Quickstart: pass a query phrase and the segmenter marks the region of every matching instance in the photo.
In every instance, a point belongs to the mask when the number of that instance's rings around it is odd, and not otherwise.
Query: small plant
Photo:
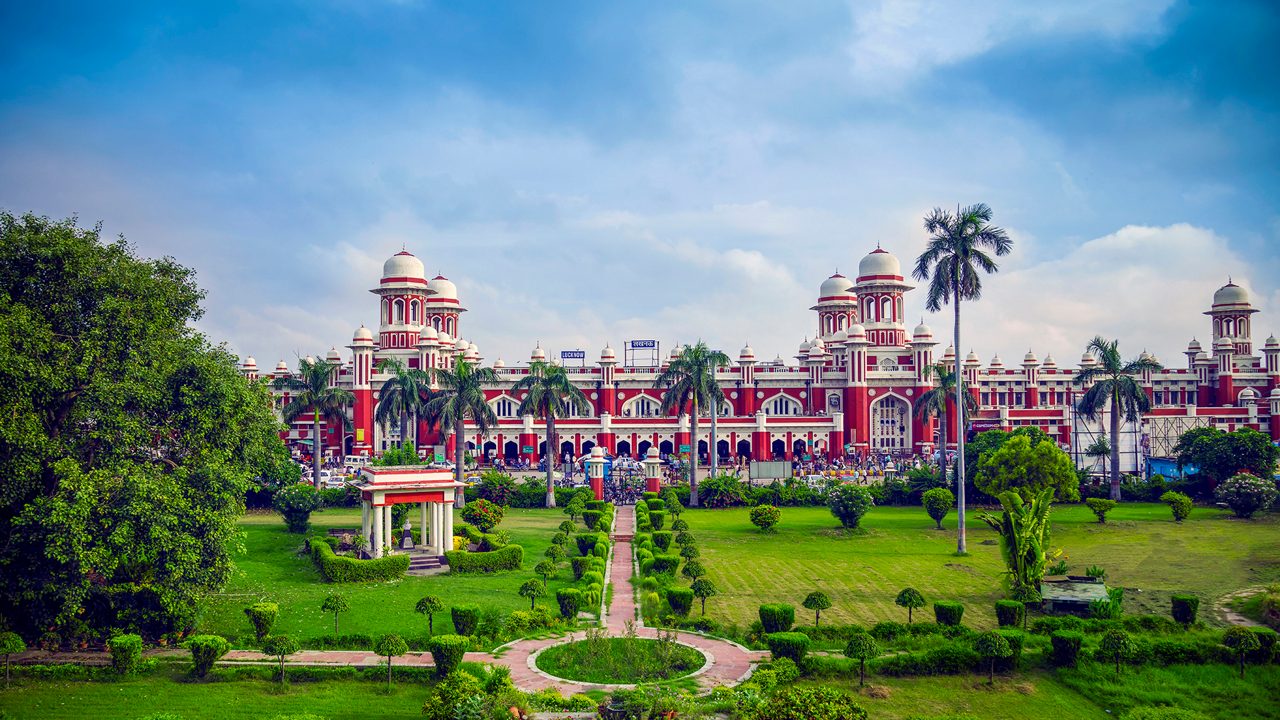
[[[143,644],[141,637],[135,634],[121,634],[110,639],[107,644],[110,654],[113,669],[120,675],[131,675],[136,672],[141,660]]]
[[[563,513],[569,516],[571,523],[576,523],[577,518],[581,516],[586,510],[585,500],[581,494],[577,494],[563,507]],[[572,532],[576,529],[576,525],[565,532]]]
[[[1106,515],[1117,506],[1117,502],[1113,500],[1101,498],[1089,498],[1085,500],[1086,506],[1094,513],[1100,524],[1106,524]]]
[[[564,588],[557,591],[556,596],[557,602],[559,606],[561,615],[565,619],[571,621],[577,617],[582,599],[580,591],[574,588]]]
[[[322,612],[332,613],[334,618],[334,636],[339,635],[339,614],[350,610],[350,605],[344,596],[337,594],[329,594],[323,602],[321,608]]]
[[[196,635],[187,639],[185,644],[192,654],[192,674],[199,679],[205,677],[215,664],[230,648],[229,643],[219,635]]]
[[[271,602],[259,602],[244,609],[244,612],[248,618],[254,630],[256,639],[260,642],[268,636],[278,616],[279,608],[277,603]]]
[[[1175,522],[1180,523],[1190,515],[1193,505],[1191,498],[1183,493],[1171,491],[1167,491],[1160,496],[1159,500],[1169,506]]]
[[[1251,629],[1237,626],[1230,628],[1223,633],[1222,644],[1234,651],[1238,658],[1240,679],[1244,678],[1246,656],[1251,652],[1258,651],[1261,647],[1258,637]]]
[[[1025,613],[1025,605],[1021,602],[1010,600],[998,600],[995,604],[995,612],[999,627],[1018,627],[1024,623]]]
[[[926,603],[925,599],[919,591],[911,587],[907,587],[900,591],[895,600],[895,604],[901,607],[908,609],[908,623],[911,624],[913,610],[917,608],[923,607]]]
[[[545,552],[545,557],[553,563],[558,563],[564,560],[566,553],[565,548],[559,545],[551,544]]]
[[[1083,643],[1083,634],[1073,631],[1058,631],[1051,634],[1052,658],[1053,664],[1058,667],[1075,668],[1078,664],[1079,652]]]
[[[542,597],[546,595],[546,587],[543,581],[536,578],[527,580],[519,587],[518,594],[530,600],[530,611],[534,609],[537,598]]]
[[[688,522],[682,519],[678,518],[671,524],[671,530],[675,532],[681,532],[686,531],[690,528]]]
[[[682,546],[679,554],[682,558],[690,560],[700,557],[700,551],[694,544]]]
[[[478,529],[483,533],[489,533],[503,520],[505,511],[502,506],[483,499],[478,499],[465,505],[462,510],[461,516],[464,521]]]
[[[558,528],[559,532],[567,535],[575,533],[578,528],[573,520],[564,520],[559,523]]]
[[[936,622],[940,625],[949,626],[959,626],[963,617],[964,607],[961,603],[952,601],[938,601],[933,604]]]
[[[569,536],[563,532],[558,532],[553,535],[551,542],[556,545],[563,546],[567,544]]]
[[[851,529],[857,529],[862,518],[874,505],[874,500],[869,490],[861,486],[849,484],[843,484],[837,486],[830,491],[828,505],[831,512],[841,523],[844,528]]]
[[[921,497],[922,504],[929,516],[935,521],[936,529],[942,530],[942,521],[955,505],[956,501],[954,494],[948,488],[933,488],[924,492]]]
[[[473,605],[458,605],[450,608],[450,613],[455,633],[464,636],[475,635],[479,626],[480,614],[480,607]]]
[[[857,696],[831,688],[820,686],[789,686],[779,690],[762,703],[753,717],[766,718],[770,720],[866,720],[868,714],[857,702]]]
[[[674,541],[678,546],[685,547],[683,546],[694,544],[695,540],[694,536],[686,530],[687,531],[680,531],[675,534]]]
[[[309,528],[309,515],[321,505],[321,497],[319,491],[309,483],[293,483],[281,488],[276,492],[272,502],[273,506],[283,517],[290,533],[303,533]]]
[[[844,649],[844,656],[858,660],[860,664],[859,671],[859,683],[861,687],[865,684],[866,660],[873,659],[879,655],[879,647],[875,639],[865,632],[858,632],[851,637]]]
[[[387,658],[387,685],[390,689],[392,678],[392,658],[398,656],[403,656],[408,650],[407,644],[399,635],[393,634],[387,634],[380,637],[375,646],[375,652],[380,656]]]
[[[1099,644],[1099,654],[1114,661],[1117,675],[1119,675],[1121,667],[1121,662],[1132,655],[1134,646],[1130,636],[1126,631],[1118,629],[1110,629],[1103,635]]]
[[[706,575],[706,570],[702,564],[696,559],[686,561],[680,573],[688,580],[695,580]]]
[[[674,612],[681,617],[687,617],[691,609],[694,596],[694,591],[690,588],[684,588],[674,587],[667,590],[667,599],[669,604]]]
[[[794,623],[794,606],[779,604],[761,604],[758,611],[761,624],[765,633],[776,633],[789,631]]]
[[[434,595],[429,595],[421,598],[415,605],[415,612],[426,615],[428,620],[428,637],[434,636],[434,614],[443,611],[445,607],[441,598]]]
[[[469,638],[458,635],[447,634],[434,638],[431,642],[429,647],[436,670],[437,676],[443,678],[448,676],[456,670],[462,662],[470,645]]]
[[[763,532],[770,533],[780,520],[781,513],[779,509],[772,505],[759,505],[751,509],[749,516],[751,523],[757,527]]]
[[[1065,558],[1061,558],[1046,567],[1045,574],[1049,576],[1059,576],[1068,574],[1069,570],[1069,566],[1067,561]]]
[[[1174,620],[1187,628],[1196,622],[1199,600],[1198,596],[1187,594],[1174,594],[1171,598],[1171,615]]]
[[[989,679],[988,684],[994,684],[994,674],[996,659],[1009,657],[1014,653],[1007,639],[999,633],[994,631],[987,631],[980,634],[975,640],[974,649],[981,657],[989,662]]]
[[[1094,578],[1105,581],[1107,574],[1106,570],[1100,566],[1092,565],[1085,570],[1085,575],[1091,578]]]
[[[823,591],[814,591],[807,595],[802,604],[804,608],[815,611],[815,627],[820,626],[820,615],[822,610],[828,609],[833,606],[830,599]]]
[[[557,573],[557,567],[555,563],[550,560],[542,560],[535,565],[534,572],[542,577],[545,583],[550,581]]]
[[[1251,518],[1257,511],[1267,509],[1275,502],[1278,492],[1274,480],[1261,478],[1250,473],[1242,472],[1232,476],[1221,483],[1215,490],[1215,498],[1218,502],[1227,504],[1238,518],[1246,519]]]
[[[21,653],[26,651],[27,647],[24,641],[18,634],[11,632],[0,633],[0,654],[3,654],[5,659],[5,677],[6,689],[9,685],[10,679],[10,661],[11,655]]]
[[[700,577],[693,582],[690,588],[695,596],[701,601],[701,614],[705,617],[705,605],[707,599],[718,594],[717,589],[713,582],[704,577]]]
[[[285,657],[297,653],[300,649],[299,644],[292,637],[284,635],[267,637],[263,642],[262,650],[266,655],[278,658],[279,662],[279,681],[282,685],[285,681]]]

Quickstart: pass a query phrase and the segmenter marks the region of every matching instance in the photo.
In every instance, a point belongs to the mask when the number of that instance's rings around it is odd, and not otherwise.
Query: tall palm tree
[[[312,437],[313,481],[318,488],[320,480],[322,446],[321,427],[322,420],[339,423],[345,429],[352,425],[346,414],[346,407],[354,403],[354,396],[350,391],[330,385],[338,364],[315,360],[303,359],[300,363],[298,376],[291,375],[277,378],[271,383],[275,389],[290,392],[290,400],[281,410],[283,420],[287,424],[308,413],[312,415]]]
[[[439,388],[431,391],[422,409],[422,414],[429,424],[449,429],[454,437],[455,480],[460,486],[463,480],[463,466],[465,439],[465,423],[469,418],[481,435],[487,435],[498,423],[496,415],[486,400],[483,389],[486,384],[496,383],[499,379],[493,369],[474,366],[459,358],[451,368],[434,370],[434,381]],[[460,491],[457,495],[459,506],[464,498]]]
[[[944,304],[953,305],[954,321],[953,346],[956,350],[957,370],[959,374],[961,339],[960,327],[961,301],[974,301],[981,297],[982,283],[979,271],[990,274],[999,270],[989,251],[1000,257],[1010,252],[1013,243],[1004,230],[990,224],[992,209],[981,203],[949,212],[936,207],[924,220],[924,226],[930,237],[926,249],[917,259],[912,277],[920,281],[929,281],[926,307],[932,312],[939,312]],[[965,523],[965,471],[964,444],[965,428],[958,424],[957,441],[957,501],[958,553],[967,553]],[[963,407],[964,383],[961,375],[955,385],[955,401],[957,408]]]
[[[948,371],[942,363],[925,366],[922,375],[926,381],[931,377],[936,378],[938,385],[924,393],[916,402],[915,415],[925,421],[935,417],[939,419],[938,442],[940,453],[940,464],[941,476],[945,482],[947,469],[946,446],[946,420],[948,399],[954,399],[954,392],[957,381],[957,373]],[[963,395],[965,403],[964,408],[956,428],[963,428],[967,417],[977,412],[978,404],[968,392]]]
[[[700,409],[708,408],[724,399],[724,394],[715,378],[715,369],[729,365],[730,360],[726,354],[717,350],[711,350],[700,340],[696,345],[686,346],[658,377],[655,382],[656,387],[666,387],[661,403],[661,412],[668,413],[675,409],[682,411],[690,406],[691,430],[690,506],[698,507],[697,477],[698,457],[696,444],[698,436],[698,420]]]
[[[1083,386],[1092,383],[1077,402],[1077,409],[1088,420],[1095,421],[1104,409],[1110,409],[1110,499],[1120,501],[1119,446],[1119,432],[1121,415],[1127,423],[1137,422],[1141,414],[1151,410],[1151,401],[1134,376],[1144,372],[1160,370],[1163,365],[1146,355],[1124,363],[1118,350],[1118,340],[1107,340],[1098,335],[1088,343],[1087,351],[1098,360],[1094,365],[1081,369],[1074,378],[1075,384]]]
[[[555,442],[555,419],[569,415],[571,410],[584,414],[590,413],[591,407],[584,393],[572,383],[565,369],[561,366],[541,361],[530,362],[530,372],[513,386],[512,391],[523,390],[528,391],[517,410],[520,415],[537,415],[545,420],[546,474],[547,485],[546,508],[556,508],[553,477],[554,460],[558,457]]]
[[[391,375],[382,385],[379,391],[379,399],[375,417],[379,423],[399,422],[401,444],[407,443],[411,417],[415,420],[423,405],[422,393],[430,388],[430,376],[424,371],[407,367],[398,359],[390,358],[380,362],[380,370]]]

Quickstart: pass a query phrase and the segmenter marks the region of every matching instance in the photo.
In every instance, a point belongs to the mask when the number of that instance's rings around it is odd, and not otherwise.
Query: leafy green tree
[[[1082,416],[1091,421],[1096,421],[1104,409],[1110,410],[1110,438],[1119,438],[1121,418],[1130,423],[1136,423],[1142,414],[1151,409],[1150,399],[1134,376],[1162,369],[1163,365],[1146,355],[1128,362],[1123,362],[1118,349],[1118,340],[1107,340],[1097,335],[1087,346],[1086,351],[1096,356],[1096,364],[1081,369],[1073,379],[1075,384],[1089,387],[1078,400],[1077,407]],[[1113,441],[1110,450],[1110,499],[1120,501],[1119,445]]]
[[[97,229],[78,228],[75,221],[0,212],[0,384],[0,564],[0,603],[9,629],[31,638],[51,630],[65,636],[133,627],[148,638],[194,627],[199,601],[223,587],[231,570],[229,550],[239,542],[238,520],[255,477],[273,485],[287,481],[291,463],[265,385],[244,379],[233,356],[195,331],[204,295],[194,282],[194,272],[169,259],[141,259],[126,241],[103,242]]]
[[[285,681],[285,658],[298,652],[300,648],[299,643],[290,636],[280,635],[267,637],[264,641],[262,649],[263,653],[269,656],[278,658],[280,671],[279,680],[283,685]]]
[[[411,445],[409,437],[410,421],[415,420],[423,405],[423,394],[429,390],[430,382],[430,375],[422,370],[408,367],[397,358],[388,358],[381,361],[379,365],[380,371],[391,376],[382,385],[379,391],[375,418],[379,423],[387,424],[398,421],[399,425],[401,443],[412,448],[416,447],[416,438]]]
[[[723,401],[724,394],[715,377],[716,369],[728,366],[730,361],[727,355],[721,351],[709,349],[704,342],[700,341],[693,346],[686,345],[655,380],[655,387],[666,388],[661,401],[661,412],[665,414],[677,410],[682,412],[687,408],[689,412],[692,438],[699,438],[698,422],[701,411],[709,410],[713,404]],[[698,455],[695,439],[690,458],[690,507],[698,507],[698,483],[697,479]]]
[[[989,684],[994,684],[994,667],[997,659],[1012,656],[1012,650],[1006,638],[996,631],[987,631],[982,633],[975,639],[974,646],[976,652],[984,659],[989,660]]]
[[[1106,524],[1106,516],[1110,511],[1116,507],[1117,503],[1112,500],[1100,498],[1089,498],[1085,500],[1086,506],[1094,513],[1100,524]]]
[[[380,637],[375,646],[375,652],[379,655],[387,658],[387,679],[388,689],[391,685],[392,675],[392,658],[398,656],[402,656],[408,652],[408,647],[403,638],[396,634],[385,634]]]
[[[943,529],[941,523],[955,504],[955,496],[951,491],[945,488],[933,488],[924,492],[921,497],[922,503],[928,515],[935,521],[938,530]]]
[[[287,424],[305,416],[310,416],[312,421],[312,439],[313,483],[319,488],[323,449],[322,422],[331,422],[343,428],[350,427],[351,423],[346,414],[346,407],[354,403],[354,395],[349,391],[331,384],[339,368],[339,364],[305,358],[300,361],[298,374],[279,377],[272,381],[272,386],[277,390],[288,392],[291,400],[281,408],[281,415]]]
[[[563,509],[563,512],[569,516],[571,522],[576,522],[577,517],[581,516],[586,511],[585,501],[580,493],[573,496]],[[568,531],[573,533],[573,530]],[[574,527],[576,531],[576,524]]]
[[[1116,674],[1119,675],[1121,667],[1121,662],[1132,655],[1134,646],[1130,636],[1126,631],[1119,629],[1112,629],[1104,633],[1099,644],[1098,652],[1102,657],[1111,658],[1115,664]]]
[[[1257,651],[1261,646],[1258,636],[1249,628],[1241,627],[1232,627],[1225,631],[1222,640],[1223,645],[1234,651],[1238,658],[1240,679],[1244,678],[1246,656],[1251,652]]]
[[[701,614],[705,617],[705,604],[707,599],[718,594],[718,590],[712,581],[704,577],[699,577],[692,582],[691,589],[695,597],[701,601]]]
[[[339,614],[350,610],[350,605],[345,596],[338,594],[330,594],[324,600],[321,608],[322,612],[332,613],[334,617],[334,635],[337,636],[339,627]]]
[[[954,402],[956,396],[957,373],[949,371],[941,362],[923,367],[922,377],[927,381],[932,377],[938,384],[920,396],[915,405],[914,412],[917,418],[926,421],[934,417],[939,420],[938,430],[939,464],[941,477],[945,480],[947,476],[946,440],[947,436],[947,407],[949,401]],[[971,393],[963,393],[964,407],[961,422],[957,424],[957,428],[964,428],[968,417],[978,412],[978,404]]]
[[[465,440],[465,423],[469,420],[473,423],[478,434],[482,436],[487,435],[498,423],[496,414],[485,398],[484,387],[499,382],[496,373],[490,368],[477,367],[459,358],[450,369],[435,369],[433,377],[439,388],[430,392],[422,410],[422,415],[430,425],[449,429],[454,439],[455,482],[463,483]],[[464,502],[464,493],[458,492],[456,506],[461,507]]]
[[[1193,429],[1183,434],[1175,445],[1173,452],[1180,470],[1186,466],[1195,466],[1199,475],[1204,476],[1213,487],[1239,472],[1244,471],[1259,477],[1268,478],[1273,475],[1280,452],[1267,434],[1246,427],[1230,432],[1211,427]]]
[[[855,529],[859,526],[861,518],[874,506],[874,500],[870,492],[864,487],[851,484],[843,484],[832,488],[828,497],[828,505],[831,512],[841,523],[844,528]]]
[[[545,552],[545,557],[553,563],[560,563],[566,556],[566,552],[563,546],[552,544]]]
[[[440,597],[433,595],[428,595],[421,598],[415,605],[415,612],[426,615],[428,619],[428,637],[434,635],[434,614],[441,612],[445,609],[445,605]]]
[[[924,606],[926,602],[924,597],[917,589],[908,587],[899,592],[894,603],[901,607],[908,609],[908,621],[911,625],[913,610]]]
[[[547,593],[546,587],[544,582],[536,578],[532,578],[523,582],[518,591],[518,595],[530,599],[530,610],[534,609],[537,598],[544,597]]]
[[[1050,540],[1049,516],[1054,492],[1052,488],[1045,488],[1029,502],[1024,503],[1020,495],[1011,491],[1002,492],[999,497],[1003,510],[999,516],[983,512],[979,517],[999,533],[1002,557],[1007,567],[1006,576],[1011,598],[1024,603],[1040,600],[1039,587],[1047,567],[1047,550]]]
[[[995,429],[980,433],[971,441],[966,443],[966,466],[975,470],[969,475],[970,484],[974,481],[977,469],[982,459],[989,456],[1001,448],[1006,442],[1015,437],[1026,437],[1032,447],[1047,441],[1056,445],[1056,441],[1037,426],[1018,427],[1011,431]]]
[[[705,575],[706,571],[703,565],[697,559],[689,559],[684,565],[681,572],[684,577],[691,580],[695,580]]]
[[[759,505],[751,509],[749,516],[751,523],[766,533],[771,532],[774,527],[780,520],[780,510],[776,507],[772,505]]]
[[[27,647],[22,639],[18,634],[11,632],[0,633],[0,654],[3,654],[5,659],[5,684],[8,689],[10,681],[10,661],[11,655],[18,654],[26,651]]]
[[[553,474],[558,456],[558,444],[555,423],[558,418],[591,414],[591,405],[584,393],[573,383],[565,369],[561,366],[541,361],[532,361],[529,366],[529,373],[513,386],[512,391],[526,391],[518,409],[518,414],[541,417],[545,423],[546,496],[545,507],[552,508],[556,507]]]
[[[821,591],[815,591],[808,594],[802,603],[803,608],[815,611],[815,627],[820,626],[820,615],[822,610],[829,609],[832,605],[831,601],[827,594]]]
[[[851,636],[844,649],[845,656],[859,661],[859,686],[865,685],[865,672],[867,660],[876,658],[880,652],[878,644],[872,636],[864,632],[857,632]]]
[[[534,568],[534,572],[542,577],[545,583],[557,574],[557,568],[555,563],[550,560],[542,560],[537,563]]]
[[[299,483],[277,489],[271,504],[282,516],[290,533],[305,533],[309,526],[309,515],[321,506],[321,496],[314,486]]]
[[[1231,508],[1237,517],[1247,520],[1260,510],[1264,510],[1274,503],[1278,493],[1275,481],[1270,478],[1261,478],[1244,471],[1230,477],[1218,485],[1215,491],[1215,499]]]
[[[990,224],[993,213],[986,204],[977,204],[957,209],[955,213],[936,208],[924,219],[924,226],[930,237],[926,250],[918,257],[912,275],[917,280],[930,282],[927,293],[926,306],[930,312],[939,312],[944,304],[951,303],[954,315],[953,342],[958,362],[961,349],[961,302],[980,299],[982,287],[981,272],[990,274],[999,270],[997,264],[988,252],[1001,256],[1008,254],[1013,246],[1005,230]],[[967,552],[965,532],[965,445],[963,427],[957,434],[957,459],[956,486],[958,490],[958,524],[957,551],[962,554]],[[966,391],[962,377],[955,384],[955,408],[963,408]]]
[[[996,497],[1008,490],[1016,492],[1026,501],[1039,494],[1042,489],[1053,489],[1058,500],[1073,502],[1079,500],[1079,479],[1070,456],[1051,442],[1041,442],[1033,446],[1025,436],[1010,437],[999,449],[979,460],[975,481],[978,488],[989,495]]]

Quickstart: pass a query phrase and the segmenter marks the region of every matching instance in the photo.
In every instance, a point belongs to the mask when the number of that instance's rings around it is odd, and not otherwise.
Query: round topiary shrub
[[[681,547],[692,544],[696,541],[694,537],[689,531],[680,531],[675,534],[674,540],[675,544]]]
[[[947,488],[933,488],[924,492],[921,497],[922,504],[928,515],[936,522],[936,529],[943,529],[941,523],[951,509],[956,503],[956,499],[953,493]]]
[[[1185,627],[1188,627],[1196,622],[1198,612],[1199,598],[1196,596],[1188,594],[1174,594],[1171,598],[1171,614],[1173,619]]]
[[[1257,635],[1249,628],[1236,626],[1227,629],[1224,633],[1222,639],[1222,644],[1233,651],[1238,658],[1240,679],[1244,677],[1245,659],[1252,652],[1260,649],[1261,645]]]
[[[472,605],[460,605],[450,608],[450,613],[455,633],[462,636],[468,636],[475,635],[479,623],[480,607]]]
[[[434,663],[437,676],[442,677],[447,676],[459,667],[470,647],[470,638],[459,635],[440,635],[431,640],[429,647]]]
[[[503,520],[505,511],[501,506],[483,499],[478,499],[465,505],[462,510],[461,516],[464,521],[478,529],[483,533],[489,533]]]
[[[1001,627],[1017,627],[1022,625],[1025,612],[1025,607],[1023,603],[1011,600],[998,600],[995,604],[995,609],[998,625]]]
[[[1186,518],[1190,515],[1193,505],[1192,501],[1190,497],[1180,492],[1169,491],[1164,493],[1160,496],[1159,500],[1169,506],[1175,522],[1181,523]]]
[[[1122,662],[1132,656],[1134,648],[1132,640],[1129,634],[1123,630],[1117,629],[1112,629],[1103,634],[1098,647],[1098,657],[1114,660],[1117,676],[1120,672]]]
[[[675,532],[681,532],[686,531],[690,528],[688,522],[681,518],[677,518],[671,525],[671,530]]]
[[[895,604],[908,609],[908,623],[912,623],[912,614],[914,609],[922,607],[926,604],[925,598],[919,591],[911,587],[906,587],[896,597]]]
[[[584,523],[589,530],[596,530],[601,517],[604,514],[598,510],[585,510],[582,515]]]
[[[1052,647],[1052,662],[1057,667],[1075,668],[1078,664],[1079,654],[1083,641],[1083,634],[1075,631],[1062,630],[1053,633],[1050,638]]]
[[[964,607],[961,603],[952,601],[938,601],[933,604],[936,622],[940,625],[947,626],[960,626],[964,611]]]
[[[797,632],[776,632],[766,634],[764,638],[774,659],[787,658],[798,664],[802,661],[809,648],[810,639],[807,635]]]
[[[567,620],[572,620],[576,618],[579,611],[582,599],[580,590],[572,588],[564,588],[556,591],[556,598],[560,610],[561,616]]]
[[[136,672],[141,661],[143,644],[141,637],[135,634],[122,634],[111,638],[107,643],[111,658],[112,667],[119,675],[130,675]]]
[[[1117,506],[1116,501],[1103,498],[1087,498],[1085,501],[1086,506],[1094,513],[1100,524],[1105,524],[1106,520],[1106,515]]]
[[[1264,479],[1248,473],[1239,473],[1223,481],[1215,490],[1215,500],[1229,506],[1238,518],[1246,519],[1251,517],[1260,510],[1268,508],[1275,500],[1278,492],[1274,480]]]
[[[795,611],[792,605],[778,603],[774,604],[761,604],[758,611],[761,624],[765,633],[777,633],[789,631],[794,624]]]
[[[779,521],[781,513],[779,509],[772,505],[759,505],[751,509],[749,516],[751,523],[757,527],[762,531],[767,533],[772,531]]]
[[[312,484],[303,482],[290,484],[279,489],[273,498],[272,505],[283,517],[289,532],[300,533],[304,532],[309,528],[309,515],[321,505],[321,495]]]
[[[857,703],[855,695],[822,686],[788,686],[774,693],[759,709],[756,716],[773,720],[866,720],[868,713]]]
[[[694,594],[691,588],[674,587],[667,590],[667,600],[673,611],[681,617],[687,617],[692,607],[692,603],[694,598]]]
[[[256,639],[260,642],[269,635],[278,616],[279,608],[277,603],[271,602],[259,602],[244,609],[244,613],[248,618],[254,630]]]
[[[645,499],[645,504],[650,511],[661,511],[665,509],[665,503],[662,499],[656,498]]]
[[[219,635],[196,635],[187,639],[185,644],[192,654],[192,674],[199,679],[205,677],[215,664],[229,649],[229,643]]]
[[[655,530],[652,534],[652,539],[655,546],[664,552],[669,549],[674,539],[672,531]]]
[[[828,503],[830,511],[841,523],[844,528],[854,529],[858,527],[862,518],[874,505],[873,497],[868,489],[857,485],[843,484],[837,486],[830,491]]]

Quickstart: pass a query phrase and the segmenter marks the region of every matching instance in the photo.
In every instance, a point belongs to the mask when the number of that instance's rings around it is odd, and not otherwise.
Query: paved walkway
[[[614,587],[612,601],[605,614],[604,626],[612,636],[626,634],[628,622],[632,623],[637,638],[657,638],[660,630],[644,626],[637,613],[633,588],[630,583],[633,572],[632,540],[635,524],[634,506],[620,506],[616,516],[608,580]],[[503,665],[510,668],[512,681],[519,689],[530,692],[552,687],[566,695],[610,686],[581,683],[554,678],[537,669],[534,662],[536,654],[545,648],[584,638],[584,631],[560,637],[518,640],[499,648],[493,652],[467,652],[465,661]],[[696,648],[707,656],[707,664],[694,675],[700,689],[706,691],[718,685],[736,685],[749,677],[753,663],[769,659],[767,652],[749,650],[735,643],[690,632],[676,632],[677,641]],[[371,651],[349,650],[303,650],[287,658],[286,666],[338,666],[377,667],[386,661]],[[109,654],[103,652],[51,653],[36,650],[13,656],[17,662],[74,662],[84,664],[110,664]],[[256,651],[232,650],[220,662],[242,664],[276,664],[276,659]],[[434,664],[430,653],[411,652],[394,660],[396,666],[430,667]],[[147,652],[148,657],[189,658],[187,650],[166,649]]]

